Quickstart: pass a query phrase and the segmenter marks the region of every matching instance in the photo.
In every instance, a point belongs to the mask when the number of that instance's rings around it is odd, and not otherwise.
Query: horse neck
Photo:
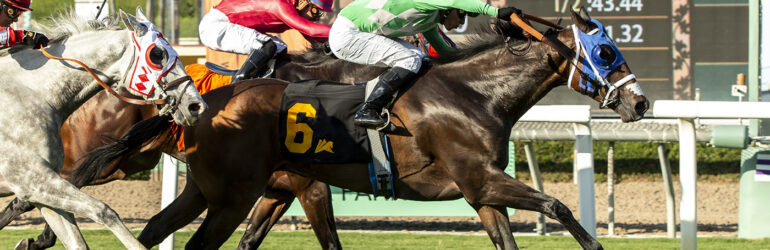
[[[61,54],[61,57],[77,59],[92,69],[97,76],[108,86],[116,87],[121,80],[130,63],[133,49],[130,45],[128,31],[124,30],[117,31],[111,30],[109,31],[96,31],[73,35],[62,43],[54,44],[47,49],[53,55]],[[41,93],[42,100],[46,102],[65,118],[97,93],[103,89],[82,67],[73,63],[49,59],[39,71],[46,76],[42,81],[45,86],[38,88],[46,93]]]
[[[285,55],[281,60],[287,63],[277,66],[276,71],[276,78],[290,81],[294,81],[306,79],[322,79],[332,81],[348,83],[365,82],[377,77],[385,68],[381,67],[364,65],[349,62],[329,56],[322,60],[315,60],[315,62],[301,62],[307,59],[300,59],[304,55]],[[316,52],[307,52],[310,53],[318,53]]]
[[[482,106],[483,110],[489,110],[505,124],[512,126],[525,112],[541,99],[552,89],[565,81],[557,73],[554,67],[549,64],[549,60],[555,60],[556,65],[562,65],[564,61],[556,52],[540,42],[533,41],[526,53],[522,55],[514,55],[504,46],[487,50],[469,59],[434,67],[425,75],[434,73],[448,83],[455,83],[461,85],[450,89],[471,102]]]

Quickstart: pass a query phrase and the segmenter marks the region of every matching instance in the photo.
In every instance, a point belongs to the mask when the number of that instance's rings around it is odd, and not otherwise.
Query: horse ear
[[[143,24],[138,21],[133,17],[127,14],[122,10],[120,10],[120,15],[121,19],[127,28],[132,31],[138,36],[142,36],[147,32],[148,28]]]
[[[584,6],[581,6],[579,10],[580,17],[586,20],[591,18],[587,10]]]
[[[586,33],[590,32],[590,26],[588,23],[581,15],[574,11],[571,11],[571,15],[573,23],[577,26],[577,28],[581,30],[582,32]]]
[[[137,6],[136,11],[136,15],[137,19],[143,22],[151,22],[146,16],[141,6]]]

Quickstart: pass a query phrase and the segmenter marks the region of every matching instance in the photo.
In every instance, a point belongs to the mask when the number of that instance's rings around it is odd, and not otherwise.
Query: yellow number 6
[[[296,103],[288,110],[286,127],[287,135],[285,141],[286,146],[290,152],[302,154],[306,152],[311,148],[312,144],[313,131],[309,125],[305,123],[297,123],[297,115],[300,113],[305,113],[305,116],[309,118],[316,116],[316,111],[311,104],[303,103]],[[295,140],[298,132],[303,132],[303,138],[301,143],[296,143]]]

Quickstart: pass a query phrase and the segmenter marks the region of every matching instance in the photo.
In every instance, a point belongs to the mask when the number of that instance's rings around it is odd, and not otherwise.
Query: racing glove
[[[22,39],[22,43],[31,46],[35,49],[39,49],[42,45],[42,47],[46,47],[48,44],[49,40],[45,35],[38,33],[30,31],[25,31]]]
[[[515,14],[520,15],[523,13],[520,9],[513,7],[504,7],[499,9],[498,8],[498,13],[497,18],[503,20],[507,21],[511,21],[510,16],[515,13]]]

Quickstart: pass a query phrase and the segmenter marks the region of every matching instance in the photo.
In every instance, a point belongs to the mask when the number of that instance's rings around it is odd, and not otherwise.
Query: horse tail
[[[113,161],[128,153],[138,150],[147,142],[160,136],[162,131],[168,131],[172,123],[171,119],[167,116],[155,116],[148,119],[141,121],[133,126],[126,134],[112,143],[97,148],[88,153],[75,170],[72,175],[72,183],[78,186],[84,186],[96,179],[102,171]]]

